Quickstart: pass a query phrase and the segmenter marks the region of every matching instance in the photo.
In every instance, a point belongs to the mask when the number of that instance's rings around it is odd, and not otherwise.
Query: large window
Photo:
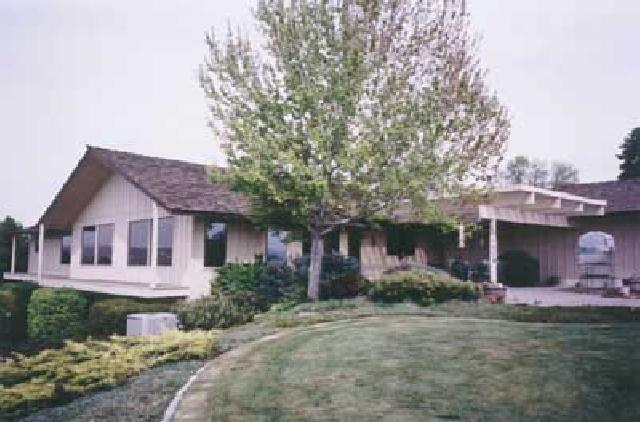
[[[158,238],[157,261],[157,266],[171,266],[172,264],[173,229],[173,217],[166,217],[158,219]]]
[[[227,226],[223,223],[214,222],[210,222],[205,225],[205,240],[204,263],[205,267],[219,267],[224,265],[226,261]]]
[[[148,219],[133,221],[129,222],[128,245],[128,266],[146,266],[150,264],[151,238],[152,224],[152,220]]]
[[[102,265],[112,265],[113,236],[114,232],[114,224],[103,224],[97,226],[98,230],[97,239],[97,249],[98,253],[97,260],[97,264]]]
[[[362,239],[362,235],[361,231],[354,229],[350,229],[348,232],[348,256],[354,257],[360,260],[360,254]]]
[[[392,226],[387,228],[386,232],[387,242],[387,255],[392,256],[397,256],[401,258],[415,255],[415,233],[409,226]]]
[[[70,264],[71,254],[71,243],[72,235],[65,235],[61,237],[60,248],[60,264]]]
[[[267,262],[284,265],[287,261],[287,247],[286,243],[289,233],[288,231],[278,230],[267,230]]]
[[[335,229],[329,233],[324,236],[323,243],[324,255],[339,255],[340,251],[340,233],[339,229]]]
[[[81,263],[91,265],[95,263],[95,254],[96,232],[96,226],[87,226],[82,228],[82,232],[81,243],[82,247],[81,250]]]

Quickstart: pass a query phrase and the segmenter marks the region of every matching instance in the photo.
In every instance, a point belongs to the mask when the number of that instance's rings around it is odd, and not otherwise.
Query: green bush
[[[178,316],[183,328],[188,330],[197,329],[227,328],[232,326],[246,323],[251,321],[256,313],[260,311],[260,305],[254,293],[250,292],[224,292],[214,291],[212,295],[190,301],[183,302],[178,308]]]
[[[16,313],[15,298],[13,294],[9,291],[0,290],[0,341],[5,342],[9,341],[15,313]]]
[[[145,302],[129,298],[109,298],[96,301],[90,307],[87,320],[88,334],[95,337],[106,337],[114,334],[118,334],[122,335],[126,334],[127,315],[136,313],[159,312],[172,312],[176,305],[169,303]]]
[[[0,340],[13,343],[25,340],[27,337],[27,308],[31,295],[38,286],[32,283],[12,282],[4,282],[0,284]]]
[[[139,374],[144,369],[175,361],[193,359],[205,359],[214,355],[217,351],[217,344],[220,333],[216,331],[182,333],[177,331],[171,331],[158,336],[112,337],[108,340],[91,340],[84,342],[67,341],[61,349],[45,350],[33,356],[27,357],[16,355],[10,359],[0,362],[0,420],[11,419],[45,406],[67,401],[82,394],[123,384],[129,377]]]
[[[320,295],[321,299],[344,299],[353,298],[364,293],[367,285],[367,280],[360,274],[353,272],[349,272],[328,280],[321,281],[320,286]]]
[[[219,270],[218,276],[212,285],[214,291],[225,293],[236,293],[240,292],[253,294],[252,304],[257,306],[261,310],[267,310],[272,304],[280,302],[297,302],[305,298],[306,286],[306,279],[288,266],[261,264],[228,264]]]
[[[473,283],[460,281],[448,276],[425,271],[413,270],[414,271],[398,272],[369,283],[368,296],[373,300],[388,303],[395,303],[409,301],[424,306],[453,299],[475,300],[481,296],[481,288]]]
[[[539,261],[526,252],[518,250],[504,252],[499,258],[499,262],[498,271],[499,269],[498,279],[506,285],[514,287],[529,287],[539,285],[540,281],[540,270]]]
[[[38,341],[55,343],[65,339],[75,339],[82,338],[86,333],[87,300],[80,292],[69,289],[41,288],[32,294],[28,307],[28,332],[29,338]]]
[[[218,275],[214,283],[214,288],[217,288],[223,291],[253,291],[256,289],[258,276],[264,270],[265,266],[264,264],[242,264],[230,263],[222,267],[217,271]]]

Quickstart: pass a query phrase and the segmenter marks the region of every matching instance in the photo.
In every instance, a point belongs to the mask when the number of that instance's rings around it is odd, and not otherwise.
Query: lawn
[[[298,327],[277,339],[259,344],[249,353],[222,366],[214,387],[208,390],[207,405],[213,420],[430,420],[438,418],[449,420],[640,420],[640,323],[580,324],[544,324],[473,318],[405,316],[378,316],[373,318],[332,322],[322,325]]]

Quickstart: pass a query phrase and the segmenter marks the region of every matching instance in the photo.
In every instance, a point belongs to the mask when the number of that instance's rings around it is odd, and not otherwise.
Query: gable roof
[[[177,212],[208,212],[222,214],[248,215],[250,210],[251,202],[247,196],[233,191],[226,185],[210,183],[207,179],[207,166],[178,160],[158,158],[95,147],[88,147],[88,153],[92,154],[99,159],[101,163],[116,173],[120,174],[166,209]]]
[[[636,179],[620,180],[590,183],[570,184],[562,186],[559,189],[573,194],[596,199],[602,199],[607,200],[606,213],[612,213],[636,211],[640,211],[640,178]]]
[[[247,196],[230,190],[229,186],[209,183],[207,179],[207,166],[183,161],[144,156],[137,154],[89,146],[84,155],[57,195],[38,222],[44,223],[51,229],[69,229],[75,219],[108,178],[113,174],[119,174],[167,210],[178,213],[209,213],[223,215],[248,216],[252,203]]]

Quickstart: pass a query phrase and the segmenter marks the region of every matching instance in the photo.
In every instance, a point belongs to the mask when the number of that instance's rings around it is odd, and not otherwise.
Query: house
[[[41,285],[148,298],[197,297],[208,293],[217,268],[229,262],[252,262],[265,259],[287,261],[306,252],[304,242],[285,242],[285,228],[258,229],[250,223],[251,204],[247,197],[231,191],[227,186],[209,183],[206,179],[206,166],[182,161],[157,158],[89,146],[83,157],[35,226],[29,230],[29,257],[27,273],[16,273],[15,252],[10,273],[4,273],[5,279],[37,281]],[[466,220],[478,223],[480,228],[468,240],[462,227],[459,234],[442,234],[432,227],[416,224],[408,210],[401,211],[387,227],[364,230],[342,229],[325,239],[325,251],[358,257],[363,275],[370,278],[379,277],[384,271],[404,263],[446,267],[453,257],[470,261],[486,258],[491,262],[491,280],[497,280],[497,264],[499,253],[512,249],[522,249],[540,260],[542,278],[556,276],[568,282],[577,278],[576,250],[578,234],[591,230],[607,230],[616,237],[619,247],[616,257],[622,276],[637,274],[640,264],[640,181],[568,186],[561,192],[525,186],[516,186],[498,190],[479,204],[442,203]]]

